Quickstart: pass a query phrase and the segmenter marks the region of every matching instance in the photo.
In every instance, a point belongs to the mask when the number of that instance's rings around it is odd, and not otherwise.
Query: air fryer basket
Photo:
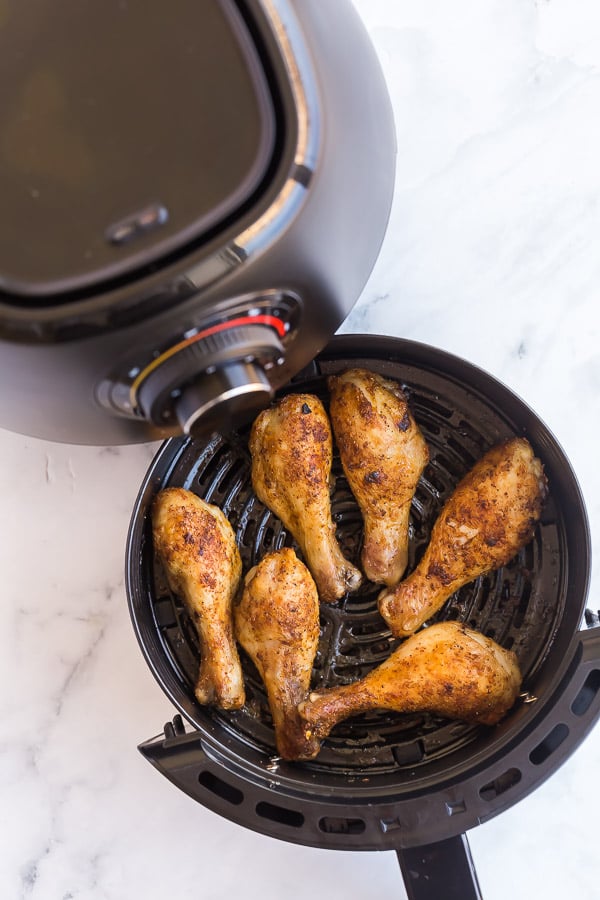
[[[252,492],[246,429],[199,444],[191,439],[173,439],[162,445],[144,481],[133,513],[127,548],[127,587],[132,619],[141,648],[161,687],[194,729],[186,732],[180,714],[158,736],[139,747],[146,757],[177,785],[206,806],[254,830],[299,843],[339,849],[397,849],[410,897],[439,897],[433,872],[443,872],[444,896],[450,897],[448,865],[460,883],[455,897],[479,896],[463,833],[501,811],[536,787],[571,753],[600,715],[600,629],[580,630],[589,579],[589,531],[581,493],[567,459],[548,429],[519,398],[480,369],[432,347],[396,339],[348,334],[337,338],[286,390],[316,392],[327,405],[326,375],[355,365],[398,379],[408,394],[411,407],[430,447],[430,461],[418,486],[411,513],[409,569],[420,558],[440,508],[460,478],[493,443],[514,435],[526,435],[544,464],[551,491],[533,541],[507,566],[460,589],[434,618],[460,620],[516,652],[524,675],[523,692],[512,712],[495,729],[452,722],[434,716],[373,712],[338,724],[314,761],[293,763],[277,759],[265,691],[251,661],[243,656],[248,699],[242,711],[224,712],[199,706],[193,693],[199,655],[196,636],[180,599],[171,594],[152,550],[149,510],[154,495],[165,486],[183,486],[224,509],[236,533],[245,571],[269,551],[295,542]],[[321,609],[321,637],[313,674],[314,688],[352,682],[387,657],[396,644],[376,608],[378,587],[367,584],[356,594]],[[335,455],[332,506],[339,539],[346,556],[359,562],[362,519]]]

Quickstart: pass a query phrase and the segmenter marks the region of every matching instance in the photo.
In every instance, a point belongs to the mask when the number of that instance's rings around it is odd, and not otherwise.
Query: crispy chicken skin
[[[252,659],[266,687],[269,705],[273,718],[277,749],[280,756],[286,759],[312,758],[319,751],[318,741],[305,735],[305,730],[297,710],[298,703],[307,697],[319,636],[319,602],[315,584],[307,568],[290,548],[284,548],[267,555],[247,574],[240,602],[234,608],[235,631],[238,641]]]
[[[241,579],[242,565],[233,530],[221,509],[202,500],[192,492],[179,488],[168,488],[161,491],[154,500],[152,511],[153,537],[155,550],[162,561],[171,590],[183,599],[199,637],[201,660],[195,695],[201,704],[213,704],[224,709],[236,709],[244,705],[245,695],[241,666],[233,633],[232,601]]]
[[[418,481],[429,459],[429,453],[424,437],[409,410],[407,398],[398,383],[375,373],[360,369],[353,369],[328,378],[328,385],[331,395],[330,416],[344,471],[363,516],[364,536],[361,560],[364,573],[370,581],[391,586],[397,584],[403,575],[408,562],[409,519],[411,503]]]
[[[488,725],[496,724],[512,706],[517,697],[522,679],[515,654],[502,648],[492,640],[456,622],[443,622],[424,629],[404,642],[386,661],[374,669],[364,678],[351,684],[317,693],[311,693],[307,701],[300,704],[299,711],[306,724],[307,735],[321,739],[327,736],[335,724],[348,717],[374,709],[387,709],[399,712],[429,712],[449,718]]]
[[[514,438],[491,448],[462,480],[445,504],[432,530],[429,545],[415,570],[395,588],[383,590],[378,599],[379,610],[395,636],[407,636],[415,631],[438,610],[451,595],[463,585],[486,573],[497,569],[509,562],[516,553],[531,540],[547,493],[547,484],[542,465],[525,438]]]
[[[258,416],[252,426],[249,443],[252,460],[252,483],[256,495],[282,522],[298,543],[304,559],[316,582],[321,601],[332,602],[360,586],[362,575],[343,555],[337,542],[331,512],[329,483],[332,461],[332,439],[330,423],[322,403],[315,395],[299,393],[288,395]]]

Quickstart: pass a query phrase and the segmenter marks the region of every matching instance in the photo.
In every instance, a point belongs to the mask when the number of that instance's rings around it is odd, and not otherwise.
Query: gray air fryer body
[[[0,426],[57,441],[98,444],[154,439],[186,431],[223,429],[253,414],[321,349],[357,300],[375,261],[387,223],[393,190],[395,141],[391,108],[378,60],[350,0],[176,0],[167,6],[154,0],[81,3],[65,0],[58,10],[38,0],[24,6],[14,1],[5,9],[0,37],[0,188],[4,202],[0,238]]]

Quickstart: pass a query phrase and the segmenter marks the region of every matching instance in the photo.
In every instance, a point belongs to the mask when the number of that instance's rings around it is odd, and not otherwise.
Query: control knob
[[[159,427],[172,427],[177,423],[185,434],[207,435],[215,431],[228,431],[254,418],[270,401],[273,391],[265,370],[283,357],[283,348],[277,331],[268,325],[259,324],[227,325],[221,329],[205,332],[179,344],[162,354],[146,371],[137,387],[136,402],[145,418]]]

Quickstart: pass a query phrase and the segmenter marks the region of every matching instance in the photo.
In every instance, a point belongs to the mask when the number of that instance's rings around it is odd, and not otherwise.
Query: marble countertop
[[[441,347],[488,370],[526,400],[558,438],[578,475],[588,508],[595,559],[600,535],[600,334],[600,6],[592,0],[356,0],[384,66],[394,106],[399,141],[396,194],[389,229],[378,262],[360,300],[341,330],[401,336]],[[3,517],[0,563],[4,614],[0,638],[0,844],[0,895],[9,900],[148,900],[230,897],[241,891],[248,900],[299,900],[405,896],[394,853],[341,853],[304,848],[257,835],[216,816],[175,789],[140,757],[136,745],[159,731],[175,712],[142,659],[128,616],[123,577],[124,546],[132,504],[157,445],[116,448],[87,448],[59,445],[0,431],[0,479]],[[585,900],[599,897],[600,725],[544,786],[468,836],[485,900],[576,897]],[[592,572],[590,608],[600,607],[598,566]]]

